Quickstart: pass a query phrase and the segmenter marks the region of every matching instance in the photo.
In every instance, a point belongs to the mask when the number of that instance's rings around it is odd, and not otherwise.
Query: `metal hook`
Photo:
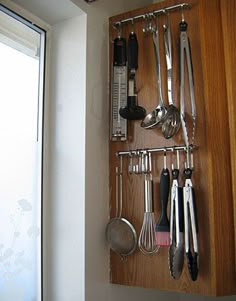
[[[174,151],[172,152],[176,151],[176,170],[177,168],[179,171],[180,165],[179,155],[179,151],[177,148],[176,150],[174,146],[172,151]],[[173,162],[172,165],[172,170],[174,170],[175,168]]]
[[[118,156],[120,157],[120,167],[119,174],[122,175],[123,171],[123,160],[122,156]]]
[[[184,165],[185,165],[185,169],[191,169],[190,162],[191,161],[190,158],[190,147],[186,147],[185,149],[186,153],[186,161]]]
[[[174,163],[172,163],[171,166],[172,170],[176,169],[175,168]],[[172,153],[174,153],[175,149],[175,147],[172,148]]]
[[[153,32],[153,27],[152,22],[155,16],[153,13],[149,13],[148,16],[149,21],[148,26],[148,32]]]
[[[120,39],[122,35],[122,29],[121,22],[118,22],[117,25],[117,33],[118,31],[117,35],[118,33],[118,38]]]
[[[184,23],[185,21],[184,14],[184,10],[185,4],[182,4],[181,7],[181,22]]]
[[[143,32],[146,33],[148,32],[148,16],[146,13],[143,17],[145,21],[145,26],[144,24]]]
[[[131,32],[133,35],[135,31],[134,26],[134,18],[132,18],[131,21]]]
[[[167,156],[166,155],[167,151],[165,146],[164,151],[164,159],[163,157],[164,161],[163,159],[164,163],[164,169],[167,169]]]
[[[132,151],[129,151],[129,163],[128,170],[129,174],[132,174],[133,172],[133,156]]]
[[[151,152],[148,152],[149,166],[149,173],[152,174],[152,159]]]
[[[194,164],[193,153],[193,149],[191,146],[190,153],[190,160],[191,166],[191,170],[194,170]]]

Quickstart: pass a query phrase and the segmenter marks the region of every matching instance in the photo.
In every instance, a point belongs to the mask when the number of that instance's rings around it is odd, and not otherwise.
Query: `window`
[[[42,227],[41,223],[42,217],[42,161],[43,129],[43,90],[45,51],[45,32],[41,29],[4,7],[0,4],[0,143],[0,254],[0,301],[40,301],[42,297],[41,281],[42,275]]]

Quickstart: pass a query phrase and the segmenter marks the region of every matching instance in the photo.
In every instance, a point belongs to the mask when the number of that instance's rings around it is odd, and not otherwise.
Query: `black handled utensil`
[[[188,269],[192,280],[195,281],[197,280],[199,268],[198,243],[197,237],[198,229],[197,214],[196,207],[195,194],[191,179],[192,171],[189,167],[184,170],[185,180],[185,185],[183,188],[184,211],[185,233],[185,251],[188,265]]]
[[[166,153],[164,153],[164,167],[161,173],[160,182],[160,189],[161,209],[161,214],[155,229],[156,233],[156,235],[157,245],[163,247],[168,247],[170,244],[170,227],[169,220],[167,216],[167,209],[169,192],[170,184],[170,174],[168,169],[166,165]]]
[[[138,42],[136,34],[132,31],[129,36],[128,43],[128,60],[129,78],[128,95],[127,102],[127,106],[125,107],[121,107],[119,111],[119,114],[124,118],[130,120],[139,120],[144,118],[146,114],[146,110],[142,107],[138,105],[138,100],[136,88],[136,71],[138,68]]]
[[[181,275],[183,269],[184,259],[184,224],[183,201],[183,189],[179,185],[178,181],[179,175],[179,154],[178,150],[176,151],[177,157],[177,168],[172,163],[172,179],[173,177],[171,192],[170,216],[170,237],[169,260],[169,264],[171,276],[175,279],[179,279]]]

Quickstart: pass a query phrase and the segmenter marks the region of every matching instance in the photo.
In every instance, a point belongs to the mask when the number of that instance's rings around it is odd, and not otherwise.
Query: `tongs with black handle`
[[[188,265],[188,269],[192,280],[195,282],[198,276],[199,266],[198,244],[197,235],[198,229],[196,208],[195,195],[191,179],[193,168],[190,158],[191,153],[194,146],[196,119],[196,111],[194,91],[193,69],[192,64],[191,52],[189,39],[187,33],[187,29],[188,25],[182,16],[182,20],[180,24],[180,103],[181,121],[186,149],[187,163],[184,171],[185,183],[183,190],[184,216],[185,249]],[[189,125],[186,121],[185,110],[186,105],[185,84],[185,58],[187,64],[188,82],[191,113],[192,132],[191,143],[190,145]]]
[[[198,274],[199,267],[198,244],[197,236],[198,230],[197,214],[195,198],[195,194],[191,179],[192,171],[191,167],[184,170],[185,180],[185,184],[183,188],[184,212],[185,236],[185,250],[188,266],[189,271],[192,281],[196,281]]]
[[[170,272],[173,279],[179,279],[181,275],[183,269],[184,259],[184,224],[183,201],[183,189],[179,185],[178,181],[179,173],[179,154],[177,150],[177,167],[172,166],[172,179],[173,177],[171,192],[170,220],[170,239],[169,258],[169,262]]]

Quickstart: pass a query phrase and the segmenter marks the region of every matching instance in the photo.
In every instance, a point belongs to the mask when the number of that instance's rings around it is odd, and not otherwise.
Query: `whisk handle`
[[[144,184],[144,194],[145,192],[144,199],[145,203],[144,204],[145,213],[152,213],[153,211],[153,199],[152,195],[153,191],[153,183],[151,179],[147,178],[146,177]]]

